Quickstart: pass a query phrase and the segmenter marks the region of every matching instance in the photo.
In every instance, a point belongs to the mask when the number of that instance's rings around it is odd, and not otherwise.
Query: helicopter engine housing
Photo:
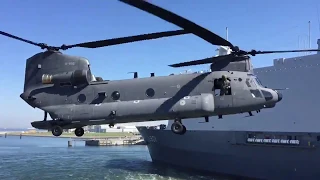
[[[89,84],[89,75],[88,70],[74,70],[76,71],[61,73],[52,75],[48,74],[43,74],[42,77],[42,84],[69,84],[74,85]]]

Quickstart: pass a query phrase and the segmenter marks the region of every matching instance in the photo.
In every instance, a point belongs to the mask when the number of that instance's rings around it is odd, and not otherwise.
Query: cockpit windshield
[[[256,77],[254,78],[257,84],[260,86],[264,87],[258,77],[254,76]]]

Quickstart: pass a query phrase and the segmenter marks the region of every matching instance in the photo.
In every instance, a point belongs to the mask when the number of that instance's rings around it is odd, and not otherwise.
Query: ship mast
[[[309,41],[309,49],[311,49],[311,21],[308,22],[309,28],[309,37],[308,35]],[[309,53],[311,53],[310,51]]]

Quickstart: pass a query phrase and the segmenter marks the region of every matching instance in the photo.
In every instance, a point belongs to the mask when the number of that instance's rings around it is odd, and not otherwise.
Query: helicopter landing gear
[[[114,126],[115,125],[111,123],[110,125],[109,123],[109,128],[113,128]]]
[[[47,113],[48,112],[44,111],[44,120],[42,121],[47,121]]]
[[[81,126],[80,128],[76,128],[74,132],[77,137],[80,137],[84,135],[84,130]]]
[[[173,133],[177,134],[182,135],[186,133],[186,127],[182,124],[181,119],[175,119],[172,125],[171,124],[171,129]]]
[[[53,126],[51,130],[53,135],[56,136],[60,136],[63,132],[63,131],[62,127],[55,125],[57,126]]]

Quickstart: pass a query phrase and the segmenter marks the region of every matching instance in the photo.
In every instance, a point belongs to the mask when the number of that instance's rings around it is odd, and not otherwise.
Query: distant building
[[[101,133],[101,125],[95,125],[93,128],[93,132],[99,133],[100,131]]]

